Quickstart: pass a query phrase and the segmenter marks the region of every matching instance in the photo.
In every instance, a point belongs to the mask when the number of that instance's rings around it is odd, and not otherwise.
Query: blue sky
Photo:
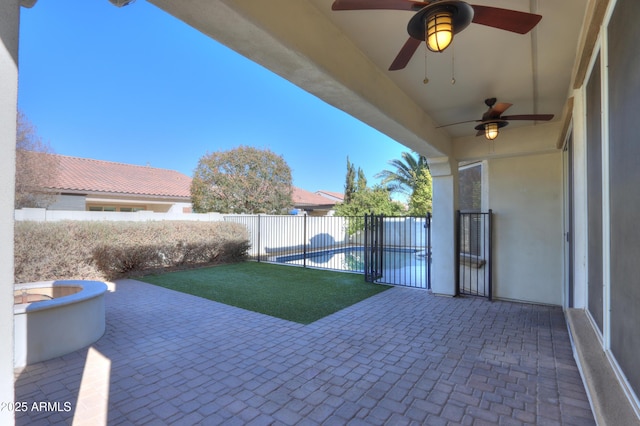
[[[374,174],[388,167],[387,163],[409,149],[195,30],[147,2],[140,0],[124,8],[114,7],[108,0],[70,1],[41,0],[31,9],[21,8],[19,67],[19,107],[37,128],[39,134],[58,154],[172,169],[192,176],[198,161],[205,153],[232,149],[240,145],[267,148],[283,157],[292,169],[293,184],[310,191],[323,190],[343,192],[347,159],[364,170],[369,183],[375,183]]]

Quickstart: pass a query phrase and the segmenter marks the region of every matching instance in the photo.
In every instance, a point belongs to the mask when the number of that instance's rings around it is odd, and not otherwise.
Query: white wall
[[[0,206],[0,247],[0,335],[2,339],[0,346],[0,402],[12,402],[14,398],[14,374],[13,370],[14,358],[13,277],[13,231],[16,121],[18,78],[18,36],[20,7],[18,0],[3,0],[0,4],[0,197],[1,201]],[[14,416],[10,410],[0,410],[0,425],[14,425]]]
[[[167,213],[174,214],[183,214],[184,211],[192,211],[192,204],[190,203],[179,203],[177,202],[172,205],[169,209]]]
[[[252,256],[260,255],[281,254],[285,251],[294,252],[303,250],[305,243],[309,249],[319,249],[344,244],[349,240],[346,218],[336,216],[328,217],[318,217],[295,215],[225,215],[224,220],[243,224],[248,228],[251,247],[248,253]]]
[[[494,296],[498,298],[562,305],[563,261],[562,193],[562,160],[561,151],[555,153],[494,159],[489,161],[489,192],[490,206],[494,212]]]
[[[563,238],[562,191],[563,187],[562,162],[562,151],[556,147],[562,126],[560,120],[550,122],[523,127],[509,126],[502,130],[495,141],[488,141],[481,137],[469,137],[456,139],[454,149],[456,158],[461,161],[471,161],[486,160],[487,167],[482,171],[488,175],[488,204],[482,210],[492,209],[494,214],[493,297],[521,301],[562,305],[563,279]]]

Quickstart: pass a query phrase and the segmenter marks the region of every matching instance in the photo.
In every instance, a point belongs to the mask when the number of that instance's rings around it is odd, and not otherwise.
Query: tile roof
[[[344,200],[344,195],[343,193],[328,191],[323,190],[320,190],[316,191],[316,195],[317,194],[328,197],[328,198],[337,200],[341,202],[345,201]]]
[[[310,192],[294,186],[292,189],[292,199],[295,206],[314,206],[318,205],[325,206],[333,206],[336,202],[336,201],[318,194]]]
[[[39,155],[53,155],[58,159],[59,169],[58,176],[50,187],[59,191],[74,191],[94,193],[128,194],[148,196],[173,197],[191,198],[190,187],[192,178],[176,171],[151,167],[66,156],[54,154],[32,153]]]

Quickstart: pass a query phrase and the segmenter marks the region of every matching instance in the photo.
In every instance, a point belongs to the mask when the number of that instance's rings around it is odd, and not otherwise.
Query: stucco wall
[[[494,293],[495,298],[509,299],[562,305],[563,260],[562,199],[562,161],[561,152],[554,153],[495,159],[489,161],[489,204],[494,212]]]

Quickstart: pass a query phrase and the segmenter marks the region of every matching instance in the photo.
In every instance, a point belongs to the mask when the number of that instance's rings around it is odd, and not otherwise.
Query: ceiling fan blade
[[[437,128],[443,128],[456,125],[469,123],[472,122],[481,122],[481,120],[465,120],[467,121],[462,121],[448,124],[440,126],[435,127]]]
[[[493,106],[492,110],[496,113],[500,115],[502,115],[507,109],[513,105],[514,104],[508,103],[498,103]]]
[[[422,42],[423,41],[409,37],[403,46],[390,66],[388,71],[392,71],[399,70],[405,68],[408,63]]]
[[[493,116],[494,114],[496,118],[503,114],[512,104],[510,103],[497,103],[490,110]]]
[[[474,14],[472,22],[504,30],[521,34],[525,34],[532,30],[538,23],[542,19],[541,15],[534,14],[512,10],[493,7],[488,6],[472,5],[474,10]]]
[[[332,10],[374,10],[378,9],[393,10],[400,10],[417,11],[431,3],[430,1],[422,2],[423,1],[401,0],[335,0],[332,6]]]
[[[506,116],[500,117],[504,120],[524,120],[543,121],[547,121],[551,120],[554,116],[553,114],[525,114],[523,115],[516,115]]]
[[[513,104],[509,103],[498,103],[494,105],[488,110],[484,113],[482,117],[482,121],[485,121],[499,118],[503,112],[507,110]]]

